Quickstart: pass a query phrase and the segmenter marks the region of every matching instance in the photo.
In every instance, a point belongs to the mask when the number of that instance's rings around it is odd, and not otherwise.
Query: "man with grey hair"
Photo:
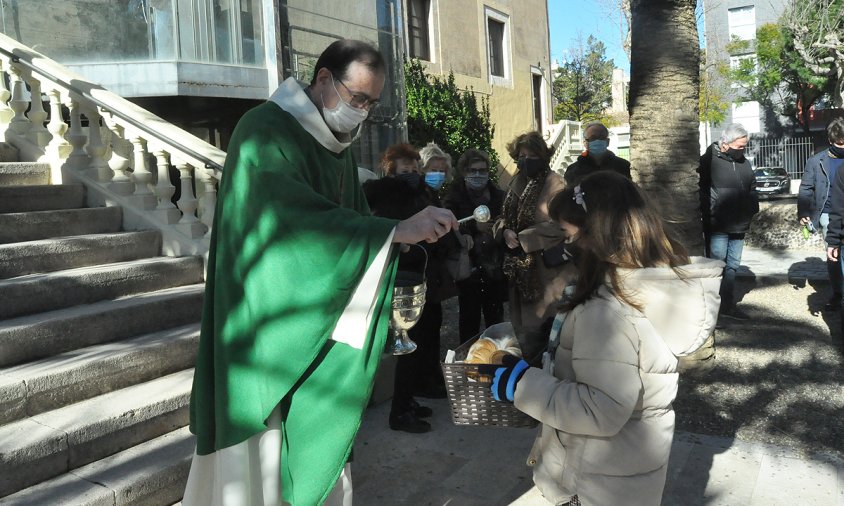
[[[712,144],[701,157],[698,170],[699,174],[700,201],[707,256],[726,262],[720,291],[721,299],[720,315],[739,320],[746,320],[750,317],[737,307],[734,296],[735,275],[740,265],[745,235],[749,229],[752,217],[759,211],[759,202],[755,187],[756,182],[753,167],[744,154],[748,141],[748,132],[741,124],[731,124],[725,128],[719,141]]]
[[[612,170],[630,179],[631,177],[629,161],[619,157],[608,149],[609,141],[609,131],[606,126],[599,122],[593,122],[585,125],[583,133],[585,151],[567,169],[564,176],[567,186],[575,186],[587,175],[599,170]]]

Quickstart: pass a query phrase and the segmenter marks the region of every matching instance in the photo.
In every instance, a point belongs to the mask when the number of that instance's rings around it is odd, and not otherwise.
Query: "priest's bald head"
[[[362,41],[343,39],[334,42],[325,49],[316,62],[315,69],[309,88],[309,95],[322,113],[326,123],[332,131],[343,133],[351,132],[366,118],[370,110],[377,105],[385,83],[386,65],[383,56],[375,47]]]

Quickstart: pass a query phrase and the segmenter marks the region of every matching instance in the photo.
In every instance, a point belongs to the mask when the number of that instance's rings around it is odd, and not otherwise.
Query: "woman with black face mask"
[[[413,397],[445,397],[446,393],[442,373],[439,365],[440,333],[442,322],[442,301],[456,294],[456,288],[445,266],[445,260],[449,254],[460,249],[460,245],[454,234],[447,234],[435,243],[420,243],[425,252],[415,246],[399,256],[399,270],[421,271],[424,265],[426,280],[426,298],[422,313],[416,324],[407,333],[418,346],[415,352],[397,357],[394,384],[394,391],[389,419],[390,429],[414,433],[422,433],[431,430],[431,425],[424,419],[432,415],[431,408],[419,404]],[[382,156],[381,167],[386,177],[365,182],[363,190],[372,213],[378,216],[397,219],[406,219],[428,206],[442,207],[435,190],[425,183],[420,166],[420,152],[410,144],[398,144],[389,147]]]
[[[555,315],[557,305],[569,278],[574,274],[566,268],[566,263],[546,263],[542,256],[545,251],[559,246],[565,237],[559,226],[551,221],[548,214],[548,205],[552,197],[564,187],[564,179],[549,168],[552,151],[538,132],[530,132],[518,136],[507,146],[510,156],[517,164],[518,170],[512,180],[506,195],[501,216],[493,227],[494,236],[506,249],[503,270],[509,281],[509,314],[525,359],[538,361],[547,344],[547,332],[543,332],[543,324]]]

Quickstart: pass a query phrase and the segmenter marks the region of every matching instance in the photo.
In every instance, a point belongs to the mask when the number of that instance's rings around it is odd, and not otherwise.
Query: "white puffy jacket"
[[[695,352],[713,331],[720,303],[719,290],[723,261],[695,257],[690,264],[681,268],[680,276],[671,268],[650,268],[622,270],[622,287],[643,307],[640,311],[614,297],[606,286],[596,296],[570,311],[563,324],[552,371],[530,368],[520,380],[515,391],[515,406],[543,423],[529,461],[534,467],[534,483],[551,504],[566,503],[571,495],[577,494],[582,504],[591,506],[634,505],[660,505],[674,430],[674,413],[672,407],[678,386],[677,357]]]

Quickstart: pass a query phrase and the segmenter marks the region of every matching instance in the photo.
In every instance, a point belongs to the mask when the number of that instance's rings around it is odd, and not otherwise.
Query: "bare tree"
[[[613,19],[617,22],[619,31],[621,36],[622,48],[629,62],[631,56],[630,51],[630,33],[631,19],[630,0],[600,0],[604,10],[609,19]]]
[[[791,7],[783,15],[783,23],[792,34],[795,49],[802,58],[807,68],[816,75],[829,77],[835,81],[833,100],[836,107],[844,107],[844,0],[799,0],[792,3]]]
[[[694,0],[631,0],[631,79],[629,95],[631,134],[631,161],[636,180],[662,207],[667,216],[674,222],[676,231],[691,254],[703,253],[703,241],[699,207],[697,167],[699,158],[699,69],[700,53]]]

